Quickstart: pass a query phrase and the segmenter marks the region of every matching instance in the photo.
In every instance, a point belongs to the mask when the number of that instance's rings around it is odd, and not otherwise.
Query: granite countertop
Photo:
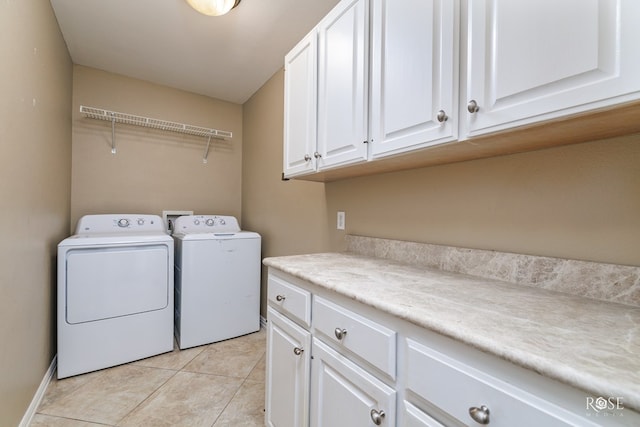
[[[640,411],[640,307],[590,299],[549,290],[404,264],[391,260],[346,253],[321,253],[315,254],[265,258],[264,264],[282,271],[415,324],[445,335],[544,375],[600,396],[621,396],[626,407]]]

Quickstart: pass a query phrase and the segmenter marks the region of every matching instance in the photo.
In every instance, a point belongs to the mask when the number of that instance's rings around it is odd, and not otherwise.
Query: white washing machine
[[[58,347],[57,372],[59,379],[125,363],[173,350],[173,273],[174,241],[166,232],[161,217],[154,215],[86,215],[79,220],[75,234],[58,244],[58,311],[57,315]]]
[[[257,331],[260,327],[259,307],[260,303],[261,241],[260,234],[241,230],[236,219],[230,216],[200,215],[198,216],[181,216],[175,220],[173,235],[175,242],[175,333],[178,344],[181,349],[197,346],[236,337]]]

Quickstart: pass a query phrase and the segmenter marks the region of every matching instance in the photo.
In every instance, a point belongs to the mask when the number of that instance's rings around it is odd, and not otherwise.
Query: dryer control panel
[[[187,216],[181,216],[176,219],[174,225],[174,234],[180,233],[184,234],[207,233],[233,233],[241,231],[236,218],[232,216],[210,215],[189,215]]]
[[[135,214],[103,214],[101,215],[84,215],[78,222],[75,234],[116,233],[147,232],[162,232],[166,233],[162,220],[158,215]]]

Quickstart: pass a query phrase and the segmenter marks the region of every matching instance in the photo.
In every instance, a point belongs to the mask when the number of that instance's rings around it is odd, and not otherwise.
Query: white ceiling
[[[243,103],[271,77],[283,65],[284,55],[340,0],[244,0],[227,15],[219,17],[205,16],[190,8],[185,0],[50,0],[71,56],[74,63],[128,76],[236,103]]]

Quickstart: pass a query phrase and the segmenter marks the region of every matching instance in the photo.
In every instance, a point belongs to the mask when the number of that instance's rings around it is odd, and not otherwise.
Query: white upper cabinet
[[[458,49],[457,26],[459,13],[455,0],[372,0],[371,93],[371,118],[370,123],[371,153],[373,158],[455,140],[458,128]]]
[[[369,0],[350,0],[339,3],[318,25],[318,134],[317,154],[318,169],[326,168],[366,160],[367,156],[368,72],[368,33],[369,13],[368,8]]]
[[[321,180],[375,173],[510,153],[589,140],[594,133],[604,138],[640,131],[640,101],[640,0],[342,0],[285,59],[285,176],[301,176]],[[552,120],[557,127],[538,126],[515,144],[508,138],[497,138],[487,135]],[[482,136],[482,142],[465,144],[447,143]],[[479,149],[477,144],[492,145],[490,150]]]
[[[313,155],[316,149],[317,81],[316,67],[317,45],[317,33],[314,29],[285,56],[284,111],[284,172],[288,177],[311,172],[315,170],[315,159]]]
[[[466,67],[466,78],[461,84],[464,97],[460,102],[461,136],[468,137],[559,117],[636,99],[640,88],[640,52],[637,47],[640,36],[640,2],[632,0],[474,0],[467,3],[466,34],[466,54],[463,63]]]

